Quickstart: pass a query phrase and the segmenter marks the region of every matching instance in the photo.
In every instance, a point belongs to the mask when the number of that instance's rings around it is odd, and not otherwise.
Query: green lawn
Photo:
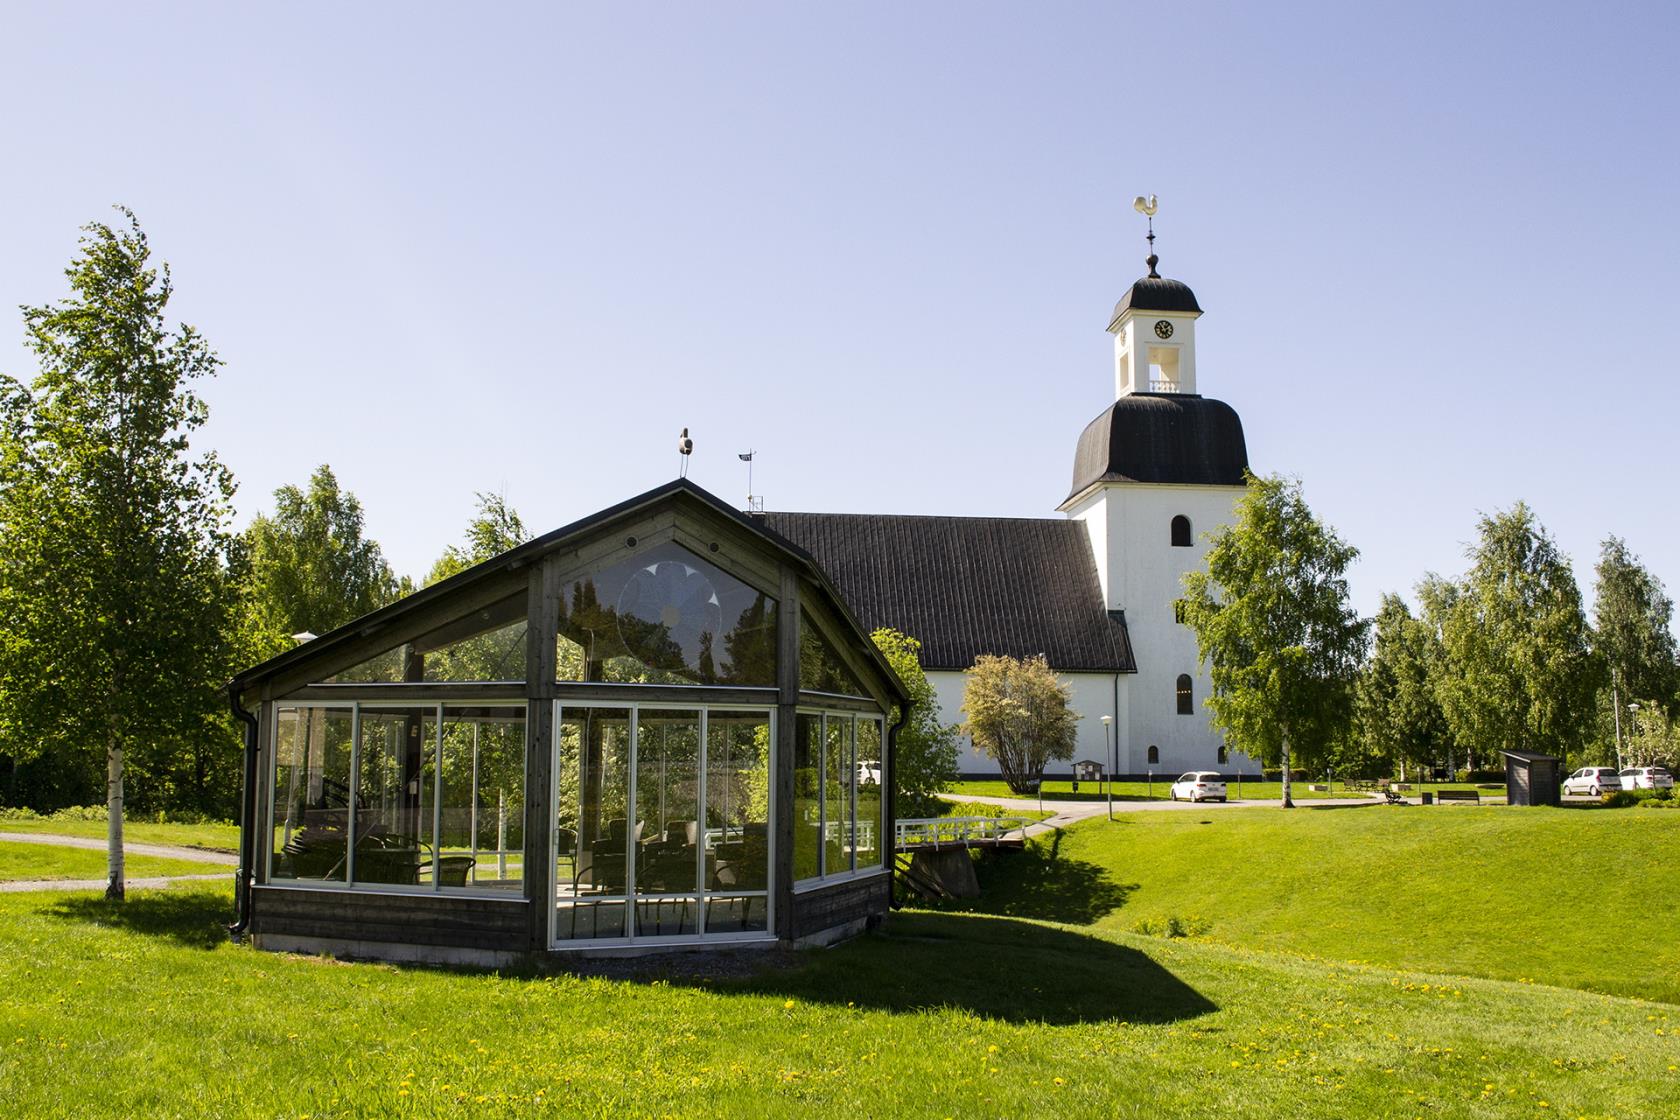
[[[99,850],[58,847],[41,844],[14,842],[0,842],[0,882],[31,880],[97,880],[106,878],[106,853]],[[131,878],[216,873],[225,871],[231,879],[233,869],[206,863],[136,855],[125,855],[125,876]]]
[[[1680,1001],[1680,814],[1589,808],[1537,809],[1448,805],[1282,811],[1273,809],[1143,814],[1084,822],[1062,834],[1051,859],[1051,841],[1019,858],[1003,856],[982,864],[983,910],[1093,921],[1099,931],[1132,930],[1139,922],[1199,918],[1213,940],[1330,959],[1542,983]],[[1068,910],[1067,898],[1098,899],[1084,911]]]
[[[124,827],[125,842],[176,845],[237,853],[239,844],[239,829],[232,824],[161,824],[129,820]],[[108,825],[103,821],[69,821],[46,819],[20,820],[0,819],[0,832],[43,833],[104,839]]]
[[[1661,1116],[1680,1111],[1680,1009],[1571,990],[1432,976],[1220,946],[979,916],[898,913],[880,933],[749,979],[615,980],[561,976],[543,979],[325,962],[230,947],[220,933],[231,906],[226,889],[137,892],[125,905],[50,893],[0,897],[0,1076],[8,1115],[81,1117],[806,1116],[1342,1117]]]

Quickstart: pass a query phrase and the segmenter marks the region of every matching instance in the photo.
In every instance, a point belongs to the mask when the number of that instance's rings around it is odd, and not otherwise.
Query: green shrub
[[[1212,923],[1198,916],[1192,915],[1182,918],[1176,914],[1163,919],[1141,919],[1132,926],[1133,932],[1148,936],[1172,939],[1173,938],[1202,937],[1211,932]]]
[[[49,815],[49,819],[56,821],[97,821],[102,822],[108,820],[108,811],[106,806],[76,806],[63,808],[55,811]]]
[[[1647,804],[1659,807],[1674,803],[1674,798],[1671,790],[1636,789],[1638,790],[1622,790],[1604,794],[1602,800],[1605,806],[1612,808],[1623,808],[1641,804]]]
[[[0,807],[0,821],[13,820],[35,820],[40,819],[40,815],[34,810],[26,807]]]

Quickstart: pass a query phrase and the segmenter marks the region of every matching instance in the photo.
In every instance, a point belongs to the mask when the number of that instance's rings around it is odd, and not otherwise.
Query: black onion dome
[[[1109,329],[1127,310],[1187,313],[1202,313],[1192,289],[1183,282],[1152,275],[1137,280],[1116,305]]]
[[[1243,485],[1248,462],[1242,424],[1234,409],[1221,401],[1190,394],[1134,394],[1122,397],[1089,424],[1078,441],[1070,499],[1101,481],[1209,485]]]

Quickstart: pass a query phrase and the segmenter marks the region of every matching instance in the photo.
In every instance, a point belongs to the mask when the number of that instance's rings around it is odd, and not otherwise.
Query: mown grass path
[[[239,845],[239,831],[236,825],[225,823],[197,824],[160,823],[132,819],[124,822],[124,844],[154,844],[235,853]],[[11,833],[48,834],[78,837],[104,841],[108,824],[103,820],[65,820],[53,818],[34,818],[24,819],[0,818],[0,831]]]
[[[0,836],[0,883],[14,888],[19,881],[64,881],[95,882],[103,888],[107,857],[102,850],[47,844],[34,839],[27,843],[8,842]],[[212,870],[201,857],[205,853],[194,853],[194,858],[185,859],[165,858],[150,854],[125,856],[125,874],[131,878],[142,879],[203,874]]]

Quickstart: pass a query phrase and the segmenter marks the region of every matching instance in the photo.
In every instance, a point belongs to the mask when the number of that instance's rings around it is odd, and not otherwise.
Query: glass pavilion
[[[240,916],[261,947],[396,959],[502,963],[565,950],[616,951],[714,943],[815,943],[850,935],[879,918],[890,902],[893,716],[905,703],[902,686],[807,554],[683,479],[526,544],[251,669],[231,684],[237,712],[250,723]]]

